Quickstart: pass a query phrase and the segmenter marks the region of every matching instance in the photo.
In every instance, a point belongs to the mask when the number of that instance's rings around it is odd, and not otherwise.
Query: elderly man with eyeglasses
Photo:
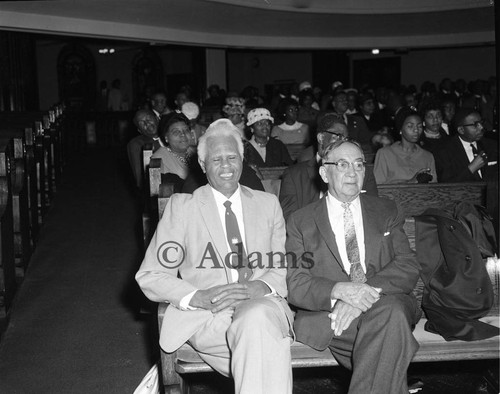
[[[326,146],[319,171],[322,180],[329,186],[325,197],[292,214],[287,223],[288,302],[297,308],[294,325],[297,340],[318,350],[329,349],[340,364],[353,371],[348,393],[408,393],[406,373],[409,364],[418,348],[410,327],[418,321],[417,302],[412,292],[419,276],[419,266],[403,229],[404,216],[394,201],[377,197],[361,194],[365,173],[365,157],[358,143],[340,140]]]
[[[320,161],[326,146],[331,143],[339,140],[348,138],[348,130],[346,125],[334,115],[325,115],[320,120],[318,124],[317,142],[318,148],[316,153],[312,147],[306,149],[303,153],[301,162],[286,169],[283,173],[279,197],[285,219],[289,217],[291,213],[309,204],[318,200],[325,195],[327,188],[326,184],[322,181],[319,173]],[[363,185],[363,189],[369,194],[377,196],[378,192],[377,187],[373,173],[373,166],[368,166],[365,172],[366,174]]]

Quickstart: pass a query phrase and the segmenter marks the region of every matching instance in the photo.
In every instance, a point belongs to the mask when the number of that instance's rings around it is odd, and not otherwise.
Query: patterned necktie
[[[479,153],[477,149],[472,142],[470,145],[472,149],[472,152],[474,157],[478,155],[478,153]]]
[[[344,209],[344,224],[345,240],[346,248],[348,259],[351,265],[349,277],[352,282],[357,282],[362,283],[366,282],[366,277],[360,262],[360,255],[356,236],[354,222],[352,213],[349,206],[351,203],[345,202],[341,204]]]
[[[224,204],[225,208],[226,206],[225,219],[227,240],[233,253],[231,256],[232,267],[238,270],[238,282],[242,283],[248,281],[252,274],[252,270],[248,265],[248,260],[245,252],[236,217],[234,213],[231,209],[231,202],[227,200]]]

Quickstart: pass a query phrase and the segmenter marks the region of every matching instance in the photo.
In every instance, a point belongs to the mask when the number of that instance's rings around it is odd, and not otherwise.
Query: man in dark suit
[[[485,181],[498,173],[498,155],[497,142],[495,141],[483,138],[485,130],[483,124],[480,113],[473,109],[462,109],[457,112],[454,121],[458,134],[452,137],[443,147],[434,154],[436,163],[436,168],[439,182],[458,182]]]
[[[143,150],[146,145],[150,145],[154,153],[163,144],[158,136],[158,120],[154,113],[148,110],[138,110],[135,115],[133,121],[140,135],[131,139],[127,145],[127,152],[136,186],[142,189],[144,172],[143,168],[142,155]]]
[[[498,142],[484,137],[485,131],[480,113],[473,109],[464,108],[457,111],[454,120],[457,134],[451,137],[442,148],[434,153],[438,182],[487,182],[487,207],[489,211],[495,217],[495,226],[498,230],[498,181]]]
[[[234,379],[236,393],[249,394],[281,393],[288,394],[292,393],[292,377],[290,349],[292,313],[286,301],[286,269],[284,260],[285,225],[278,199],[272,194],[253,190],[239,184],[243,158],[243,145],[237,129],[229,119],[220,119],[211,124],[199,141],[198,150],[199,163],[206,173],[209,184],[200,187],[191,194],[175,193],[169,200],[136,278],[142,290],[152,301],[170,303],[165,313],[160,335],[160,345],[167,352],[174,352],[187,341],[198,353],[201,358],[217,371]]]
[[[283,173],[279,197],[285,219],[288,219],[291,213],[307,205],[320,199],[327,192],[327,186],[321,179],[319,172],[320,162],[325,148],[328,144],[347,137],[348,133],[346,125],[335,116],[325,115],[319,121],[317,138],[318,150],[316,154],[310,149],[310,157],[307,161],[301,162],[286,169]],[[365,177],[363,185],[363,189],[369,194],[377,196],[378,192],[377,187],[373,173],[373,166],[368,166],[365,171]]]
[[[328,194],[320,200],[292,214],[288,220],[286,249],[288,257],[288,301],[297,308],[294,326],[297,340],[319,350],[329,349],[340,364],[352,370],[349,393],[407,393],[406,369],[419,346],[411,331],[411,325],[416,324],[417,304],[412,292],[418,278],[419,266],[403,229],[404,216],[393,201],[360,193],[364,176],[363,153],[358,144],[346,141],[338,141],[326,147],[320,170],[321,177],[328,185]]]

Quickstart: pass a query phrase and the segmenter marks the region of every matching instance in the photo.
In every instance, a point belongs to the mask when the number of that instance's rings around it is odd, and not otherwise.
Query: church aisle
[[[51,208],[46,218],[24,282],[19,290],[12,311],[9,325],[0,342],[0,394],[31,393],[132,393],[157,357],[155,316],[151,315],[145,320],[137,319],[139,289],[133,279],[142,257],[136,231],[139,220],[139,213],[128,185],[128,164],[124,149],[90,150],[73,156],[64,171],[64,181],[59,187]]]

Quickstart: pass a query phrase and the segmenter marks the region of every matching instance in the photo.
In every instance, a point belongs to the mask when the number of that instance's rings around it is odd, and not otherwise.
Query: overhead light
[[[380,52],[380,50],[378,49],[372,49],[371,53],[374,55],[378,55]]]
[[[110,48],[109,51],[110,55],[111,54],[115,53],[115,49],[114,48]]]

